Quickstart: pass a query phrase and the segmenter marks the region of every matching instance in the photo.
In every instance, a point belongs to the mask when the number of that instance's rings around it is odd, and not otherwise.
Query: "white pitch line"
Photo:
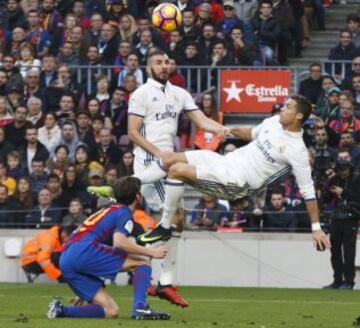
[[[317,304],[340,305],[360,305],[360,302],[348,302],[326,301],[310,301],[280,300],[263,300],[241,299],[224,299],[220,298],[214,299],[193,299],[189,298],[191,299],[186,299],[190,302],[216,303],[271,303],[286,304],[284,303],[291,304]],[[57,296],[51,295],[30,295],[26,297],[35,298],[46,298],[50,299]],[[134,298],[124,296],[114,297],[117,299],[127,300],[131,300]],[[0,294],[0,297],[18,297],[18,295],[10,295]],[[149,300],[154,301],[163,301],[157,298],[149,297]],[[58,296],[64,299],[70,296]]]

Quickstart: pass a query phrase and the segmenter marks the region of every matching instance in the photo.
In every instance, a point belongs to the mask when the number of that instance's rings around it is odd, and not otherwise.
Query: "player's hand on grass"
[[[161,246],[153,249],[151,249],[151,257],[157,259],[161,259],[165,257],[167,253],[167,250],[165,246]]]
[[[314,245],[319,251],[323,251],[330,248],[331,246],[328,236],[321,230],[316,230],[318,231],[313,231],[313,239]]]

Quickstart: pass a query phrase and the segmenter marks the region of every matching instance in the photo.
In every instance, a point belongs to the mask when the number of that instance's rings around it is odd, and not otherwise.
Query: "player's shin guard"
[[[86,304],[88,305],[80,306],[64,306],[63,309],[63,317],[76,318],[105,318],[105,312],[103,307],[97,304]]]
[[[133,278],[134,300],[134,310],[138,308],[142,308],[146,306],[147,304],[146,300],[147,290],[150,284],[151,278],[151,267],[147,265],[140,265],[135,269]]]
[[[184,184],[182,181],[174,179],[167,179],[165,182],[165,198],[163,212],[162,217],[160,223],[161,226],[169,230],[171,226],[171,221],[173,217],[178,209],[179,205],[184,193]]]
[[[143,184],[153,183],[162,179],[166,177],[168,173],[166,169],[162,166],[160,161],[153,161],[149,166],[140,172],[139,172],[133,175],[142,181],[140,182]]]
[[[162,269],[159,280],[160,285],[163,286],[173,285],[175,280],[176,280],[176,265],[177,255],[178,245],[180,238],[177,236],[173,236],[173,238],[169,240],[167,244],[166,244],[168,251],[167,255],[166,256],[162,265]]]

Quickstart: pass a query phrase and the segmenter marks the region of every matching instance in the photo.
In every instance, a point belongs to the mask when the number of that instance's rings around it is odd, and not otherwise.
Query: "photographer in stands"
[[[330,240],[332,245],[331,249],[331,262],[334,272],[334,281],[330,285],[323,287],[330,289],[353,289],[355,272],[355,255],[358,221],[360,217],[360,175],[355,173],[350,160],[337,159],[335,167],[336,175],[329,180],[327,191],[324,195],[324,201],[333,205],[333,213],[331,218],[330,231]]]

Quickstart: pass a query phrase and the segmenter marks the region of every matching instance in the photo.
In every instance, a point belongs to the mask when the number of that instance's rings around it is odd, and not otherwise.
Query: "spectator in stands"
[[[106,75],[104,75],[100,74],[96,79],[96,89],[93,95],[93,97],[97,99],[99,103],[100,108],[99,109],[101,114],[105,117],[109,117],[110,115],[110,101],[111,97],[110,90],[110,83]]]
[[[332,120],[329,124],[330,128],[337,132],[338,133],[342,133],[346,131],[355,132],[360,130],[360,119],[359,119],[354,116],[354,104],[347,100],[345,101],[344,101],[341,107],[341,118]]]
[[[83,145],[79,145],[76,149],[75,154],[75,158],[74,162],[76,169],[76,174],[80,182],[81,183],[86,186],[88,181],[89,165],[89,152],[88,148],[85,144]]]
[[[72,42],[68,41],[66,41],[61,48],[60,46],[59,52],[57,55],[57,60],[60,65],[67,65],[71,66],[80,64],[79,63],[78,58],[76,55]]]
[[[23,79],[27,78],[27,74],[30,70],[39,72],[40,74],[41,66],[41,62],[40,60],[35,58],[35,55],[33,47],[29,43],[25,42],[20,45],[19,50],[19,57],[15,64],[19,69],[21,75],[22,75]]]
[[[13,197],[21,207],[22,210],[25,210],[25,212],[21,212],[21,217],[24,218],[29,215],[33,207],[35,202],[35,198],[36,198],[32,188],[31,180],[29,177],[23,176],[24,177],[20,177],[18,181],[16,190],[13,196]]]
[[[24,95],[24,101],[27,101],[30,97],[34,96],[42,100],[42,101],[44,105],[43,99],[45,98],[44,92],[46,91],[40,88],[40,74],[38,70],[37,70],[32,69],[27,71],[25,80]]]
[[[70,202],[68,210],[68,214],[62,218],[62,226],[69,226],[73,225],[78,226],[84,222],[88,216],[84,215],[82,206],[81,201],[79,198],[73,198]]]
[[[14,120],[14,119],[13,115],[11,115],[9,110],[8,110],[6,97],[2,96],[0,96],[0,126],[2,127],[7,125],[13,122]]]
[[[24,29],[20,27],[17,27],[12,30],[11,35],[11,39],[8,43],[6,47],[5,52],[16,59],[18,59],[19,55],[19,48],[22,42],[24,42],[25,37],[25,33]]]
[[[195,18],[194,14],[192,10],[186,10],[188,9],[184,10],[182,14],[183,16],[183,22],[179,29],[179,30],[183,37],[184,44],[185,44],[190,41],[195,41],[199,37],[201,33],[200,29],[196,26],[195,25]]]
[[[354,138],[353,133],[349,131],[344,131],[340,136],[339,147],[338,158],[343,159],[341,155],[340,150],[347,150],[349,154],[350,155],[346,158],[350,160],[355,159],[360,153],[360,146],[356,144]]]
[[[125,78],[124,82],[125,98],[126,101],[129,102],[129,100],[133,92],[136,90],[137,86],[137,82],[135,76],[131,74],[128,74]]]
[[[107,128],[103,128],[100,132],[99,142],[92,157],[95,160],[104,166],[111,164],[119,164],[121,156],[119,150],[112,139],[111,131]]]
[[[264,212],[263,225],[264,230],[271,232],[291,232],[295,230],[296,226],[296,218],[292,210],[292,208],[285,204],[283,193],[279,191],[275,190],[271,193],[270,200],[270,204],[266,208]]]
[[[84,36],[86,44],[90,45],[97,46],[97,45],[99,41],[102,27],[104,23],[102,15],[99,13],[94,13],[91,15],[90,24],[90,28],[85,30]]]
[[[75,116],[75,104],[72,93],[68,92],[64,92],[60,97],[59,108],[55,113],[57,120],[58,124],[63,124],[61,123],[68,119],[74,120]]]
[[[140,65],[144,66],[145,64],[146,66],[146,59],[150,48],[154,46],[154,44],[152,39],[152,35],[151,30],[147,29],[140,32],[139,44],[138,42],[135,47],[136,48],[136,52],[138,56]]]
[[[358,107],[360,104],[360,73],[356,74],[354,74],[352,78],[352,95],[354,100],[357,104]]]
[[[199,149],[205,149],[215,151],[218,149],[222,141],[219,136],[211,132],[207,132],[199,127],[195,127],[195,135],[194,140],[195,146]],[[203,111],[206,116],[221,124],[222,124],[223,118],[222,113],[219,114],[214,95],[211,93],[205,93],[202,97],[199,108]]]
[[[175,60],[179,60],[179,59],[182,55],[184,51],[184,44],[182,35],[179,30],[175,30],[170,33],[169,37],[169,41],[168,45],[169,49],[168,54],[170,58],[174,58]]]
[[[176,60],[172,58],[170,58],[169,61],[169,82],[174,85],[178,86],[182,88],[185,88],[186,84],[185,78],[177,68]]]
[[[56,119],[56,117],[54,113],[48,113],[45,115],[44,126],[39,129],[38,132],[38,139],[46,148],[49,152],[52,152],[55,146],[60,142],[61,136],[61,130],[57,124]]]
[[[32,161],[31,168],[32,173],[30,175],[31,183],[33,188],[33,192],[37,194],[40,190],[46,186],[48,178],[48,175],[45,170],[46,168],[45,163],[46,162],[41,159],[39,159],[35,157]]]
[[[69,154],[69,158],[74,158],[75,151],[81,142],[79,142],[79,138],[77,132],[76,126],[74,122],[70,120],[66,120],[63,124],[61,128],[61,137],[60,141],[57,146],[64,145],[68,148]]]
[[[127,116],[128,104],[125,100],[125,92],[124,88],[116,88],[112,94],[112,98],[110,104],[111,116],[111,120],[113,128],[112,133],[118,141],[123,135],[127,135]]]
[[[14,113],[17,107],[22,106],[23,101],[21,93],[21,91],[17,86],[13,85],[14,86],[9,86],[9,87],[6,91],[8,92],[7,97],[7,109],[10,113]]]
[[[321,167],[331,168],[327,165],[335,162],[336,156],[336,150],[328,145],[328,134],[325,128],[321,128],[316,130],[315,135],[315,144],[311,147],[309,149],[310,161],[314,170],[319,171]]]
[[[244,30],[241,25],[237,25],[231,28],[228,47],[230,55],[231,53],[234,60],[234,64],[239,65],[246,66],[259,65],[260,61],[258,57],[256,47],[252,44],[244,41]]]
[[[62,184],[62,188],[65,194],[71,199],[76,197],[80,191],[84,190],[86,188],[85,187],[78,177],[76,168],[75,164],[69,164],[67,167],[63,177]]]
[[[8,31],[12,31],[14,28],[19,27],[26,28],[27,25],[26,20],[25,14],[20,5],[20,2],[16,0],[9,0],[8,2],[7,0],[7,5],[5,15],[4,28]]]
[[[128,14],[124,14],[120,19],[119,24],[119,29],[120,39],[123,41],[132,42],[133,36],[136,32],[137,30],[137,26],[135,20],[132,16]]]
[[[359,56],[359,51],[356,47],[352,40],[352,33],[346,29],[342,29],[340,32],[340,37],[339,44],[331,49],[327,59],[331,60],[348,61],[353,59],[357,56]],[[335,74],[340,76],[341,72],[341,64],[335,64]],[[331,72],[330,66],[328,64],[327,67],[326,72]],[[350,66],[346,65],[346,72],[348,73],[350,70]]]
[[[358,14],[359,13],[350,13],[346,18],[346,22],[348,30],[351,32],[352,36],[352,41],[356,47],[360,48],[360,18]]]
[[[257,11],[259,6],[258,1],[254,0],[249,0],[245,1],[234,1],[234,5],[235,11],[237,18],[244,22],[246,24],[250,23]]]
[[[64,173],[66,170],[71,161],[71,157],[69,157],[69,150],[67,146],[65,145],[59,145],[55,147],[53,156],[49,158],[46,165],[49,172],[52,173],[56,174],[62,178],[63,178]]]
[[[230,142],[226,144],[223,149],[222,154],[225,155],[237,149],[236,145]]]
[[[273,59],[275,47],[279,39],[280,35],[280,31],[281,27],[279,23],[272,15],[272,6],[271,1],[263,0],[260,6],[260,14],[252,20],[253,30],[254,28],[255,37],[260,49],[264,65],[270,65],[273,63]]]
[[[37,128],[43,127],[44,123],[45,117],[42,112],[42,100],[38,98],[33,96],[28,99],[27,104],[28,112],[27,121]]]
[[[5,96],[6,94],[7,84],[8,80],[6,72],[1,67],[0,72],[0,96]]]
[[[49,35],[53,36],[60,32],[62,27],[62,18],[60,14],[55,8],[55,1],[53,0],[44,0],[40,9],[40,19],[42,26],[43,29],[48,31]],[[59,47],[59,44],[52,44],[51,47],[51,52],[52,54],[56,54]]]
[[[202,16],[201,15],[201,13],[204,9],[205,7],[201,5],[203,4],[205,4],[209,5],[211,14],[211,20],[216,24],[220,22],[224,17],[223,9],[222,6],[215,2],[217,1],[213,0],[203,0],[202,4],[201,4],[197,7],[196,7],[194,12],[196,17],[196,15]]]
[[[246,226],[248,222],[249,216],[249,215],[245,213],[245,212],[249,210],[249,201],[246,199],[238,199],[236,200],[228,202],[230,203],[230,211],[228,215],[229,216],[224,216],[222,219],[221,226],[225,227],[238,228]]]
[[[325,201],[334,203],[334,209],[332,213],[332,218],[330,228],[330,240],[332,245],[331,250],[331,262],[334,272],[334,279],[332,283],[324,288],[337,289],[353,289],[355,273],[355,251],[358,226],[358,222],[360,203],[360,192],[359,188],[360,184],[359,175],[354,174],[350,161],[344,160],[337,160],[336,165],[336,174],[329,182],[327,190],[328,192],[324,195]]]
[[[87,52],[88,46],[85,42],[84,36],[83,34],[83,30],[80,26],[76,26],[72,28],[71,33],[70,42],[71,40],[74,56],[75,54],[76,62],[77,64],[81,63],[85,58]]]
[[[95,98],[90,98],[88,101],[87,105],[87,109],[90,115],[91,122],[94,123],[95,120],[100,117],[102,118],[102,125],[104,125],[104,123],[106,127],[111,128],[112,126],[112,124],[110,118],[103,113],[101,112],[100,103],[99,99]],[[98,138],[98,135],[96,135],[96,138]]]
[[[91,126],[90,115],[88,111],[78,111],[76,114],[76,121],[78,129],[79,136],[79,140],[86,144],[87,145],[92,149],[96,146],[96,144]]]
[[[133,74],[135,77],[137,82],[137,86],[143,85],[144,81],[144,77],[143,72],[139,67],[139,59],[137,54],[136,53],[132,53],[127,56],[125,60],[125,64],[126,66],[121,70],[116,78],[116,87],[123,87],[124,85],[124,81],[127,74]]]
[[[196,66],[201,65],[201,56],[199,55],[198,48],[197,44],[194,42],[188,42],[188,43],[185,48],[185,52],[183,57],[182,58],[179,63],[179,65],[184,66]],[[185,81],[190,81],[190,86],[187,87],[191,89],[195,91],[197,86],[196,85],[197,70],[195,69],[184,69],[182,72],[185,78]]]
[[[216,229],[220,225],[224,218],[228,218],[228,214],[224,205],[220,204],[216,198],[210,195],[206,194],[202,194],[202,198],[198,201],[200,202],[195,206],[193,213],[192,211],[191,217],[190,224],[195,227],[209,229]]]
[[[100,139],[100,133],[101,129],[105,127],[103,115],[99,114],[97,114],[93,117],[92,118],[92,123],[91,123],[94,139],[96,143],[99,143]],[[94,150],[96,149],[92,149],[92,154],[94,154]]]
[[[120,160],[119,167],[119,178],[121,177],[130,176],[134,174],[133,166],[134,162],[134,155],[131,149],[125,149],[123,152],[121,162]]]
[[[332,120],[340,118],[340,106],[339,99],[341,94],[341,90],[337,87],[333,87],[328,90],[327,95],[327,99],[325,104],[324,107],[320,107],[320,106],[316,108],[316,115],[322,118],[325,123],[327,124]]]
[[[80,25],[84,30],[86,30],[90,28],[91,24],[89,17],[85,14],[85,9],[84,2],[81,0],[75,0],[73,3],[72,12],[76,17],[76,18]]]
[[[310,74],[309,78],[306,79],[300,82],[299,93],[300,94],[304,96],[312,102],[312,104],[316,104],[317,99],[322,90],[322,84],[321,73],[322,69],[321,64],[317,63],[314,63],[310,65],[309,70]]]
[[[216,40],[213,45],[211,58],[209,64],[211,67],[222,66],[231,66],[235,63],[234,62],[232,58],[228,53],[226,49],[225,41],[221,40]]]
[[[321,86],[322,90],[320,94],[319,93],[318,98],[316,102],[316,108],[322,108],[326,106],[327,99],[328,95],[328,92],[331,88],[336,86],[335,81],[333,77],[329,75],[324,75],[326,76],[322,76],[321,81]]]
[[[8,175],[16,180],[17,180],[21,177],[27,175],[27,170],[23,169],[21,165],[21,159],[22,161],[21,155],[19,151],[13,150],[7,154],[6,162],[8,169]]]
[[[48,55],[51,45],[51,38],[47,30],[42,30],[41,25],[40,18],[37,10],[33,9],[28,12],[27,15],[28,28],[26,29],[26,33],[25,40],[30,43],[34,50],[36,58],[43,58],[47,53]]]
[[[199,29],[203,29],[204,25],[207,23],[214,23],[214,21],[212,19],[213,13],[210,4],[203,2],[197,7],[198,11],[197,15],[195,11],[195,15],[196,17],[195,20],[195,27],[196,25]]]
[[[223,5],[224,19],[219,22],[217,26],[218,36],[224,38],[228,36],[234,26],[242,25],[243,23],[236,15],[234,4],[234,0],[224,0]]]
[[[110,24],[106,23],[102,25],[100,37],[97,44],[101,58],[101,63],[107,65],[111,65],[113,64],[117,54],[118,44],[118,40],[115,34],[114,28],[110,25]]]
[[[111,164],[105,167],[105,185],[110,186],[112,186],[119,177],[117,166]]]
[[[215,25],[211,22],[209,22],[204,24],[202,29],[202,33],[198,41],[198,45],[197,46],[203,63],[211,63],[212,56],[214,44],[218,39],[216,36]]]
[[[11,123],[7,125],[6,124],[5,131],[6,138],[15,148],[19,148],[25,145],[25,133],[26,129],[30,124],[30,123],[26,121],[26,116],[27,118],[28,111],[26,107],[25,107],[20,106],[16,108],[14,115],[14,122]]]
[[[11,151],[14,150],[14,146],[7,140],[5,133],[5,127],[0,127],[0,162],[5,162],[7,154]]]
[[[8,173],[7,166],[5,162],[0,162],[0,184],[5,185],[7,188],[8,195],[11,196],[13,195],[16,189],[16,184],[17,186],[16,180],[8,175]]]
[[[8,229],[15,228],[22,228],[22,221],[18,212],[15,211],[19,209],[19,206],[15,200],[9,198],[9,192],[7,186],[3,184],[0,184],[0,228],[4,228]],[[0,166],[1,168],[1,163]]]
[[[63,213],[65,210],[65,208],[67,208],[71,199],[71,195],[64,191],[61,184],[61,179],[59,175],[58,174],[51,173],[48,177],[48,181],[46,187],[51,193],[52,197],[52,204],[58,207]]]
[[[22,168],[31,174],[32,173],[31,168],[31,164],[34,157],[45,161],[49,158],[49,153],[45,146],[40,142],[38,140],[38,132],[36,126],[27,126],[25,134],[25,138],[26,142],[25,142],[24,146],[19,148],[21,154],[22,162]]]
[[[2,68],[5,72],[7,76],[7,85],[16,87],[20,90],[22,90],[24,85],[24,83],[20,73],[19,73],[18,69],[15,65],[15,59],[10,55],[5,55],[3,59],[3,66]]]
[[[360,56],[357,56],[352,60],[351,71],[342,81],[341,84],[341,88],[344,90],[351,90],[352,88],[352,79],[353,75],[358,74],[360,74]]]
[[[116,57],[114,63],[115,66],[123,66],[125,65],[125,61],[128,55],[134,51],[133,48],[132,43],[129,41],[124,41],[122,40],[119,45],[118,52]],[[118,74],[121,68],[121,67],[114,67],[113,70],[115,74]]]

